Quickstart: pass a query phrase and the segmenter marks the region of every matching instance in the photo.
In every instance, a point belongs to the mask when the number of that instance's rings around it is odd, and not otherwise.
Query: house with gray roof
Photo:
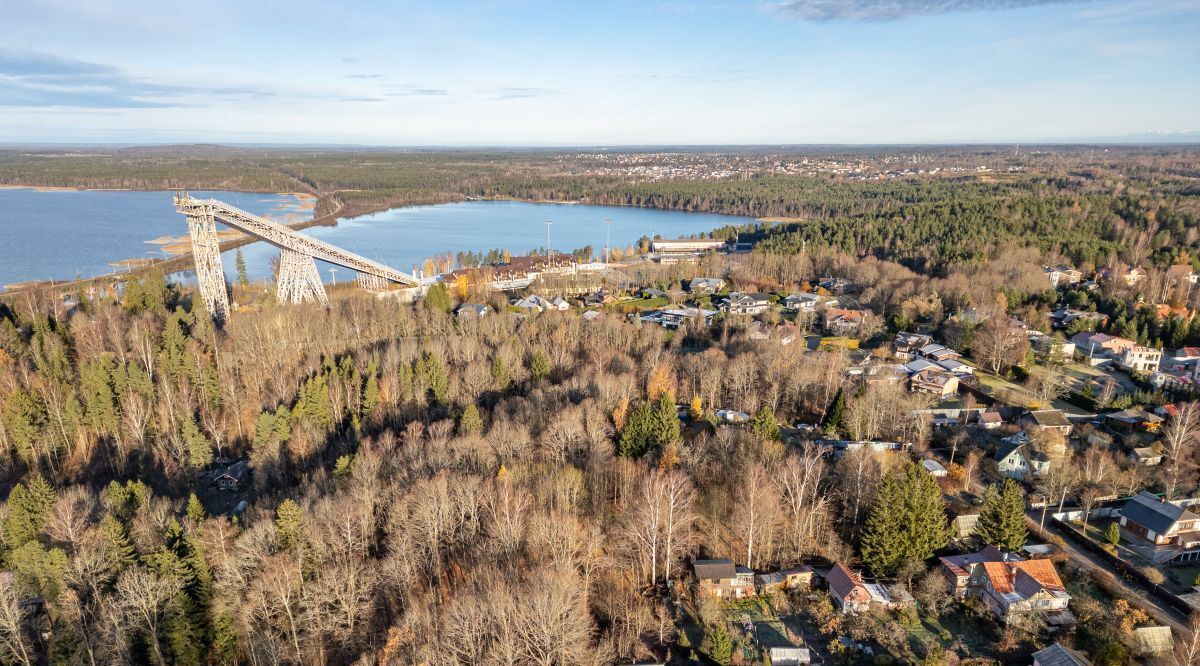
[[[754,578],[753,571],[745,567],[735,566],[732,560],[724,559],[711,559],[707,560],[694,560],[693,569],[701,594],[707,595],[719,598],[743,598],[755,595]]]
[[[1059,432],[1064,436],[1068,436],[1073,429],[1073,425],[1062,410],[1054,409],[1045,409],[1043,410],[1031,410],[1021,419],[1021,423],[1041,431],[1054,430]]]
[[[1170,502],[1146,491],[1142,491],[1133,497],[1121,508],[1119,523],[1124,534],[1132,541],[1153,546],[1152,558],[1159,563],[1174,563],[1200,560],[1200,516],[1182,502]]]
[[[1091,666],[1091,662],[1080,653],[1065,647],[1058,643],[1052,645],[1033,654],[1033,666]]]
[[[1031,476],[1039,475],[1047,471],[1050,466],[1050,460],[1039,452],[1032,449],[1027,436],[1023,437],[1012,436],[1003,440],[1000,448],[995,456],[998,470],[1006,476],[1019,480],[1024,480]]]

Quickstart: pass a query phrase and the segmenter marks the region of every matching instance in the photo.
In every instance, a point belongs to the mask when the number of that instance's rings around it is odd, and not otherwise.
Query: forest
[[[233,287],[247,306],[218,329],[191,291],[152,274],[107,299],[74,294],[69,307],[34,290],[3,300],[0,321],[0,563],[0,660],[13,663],[298,664],[599,664],[690,655],[675,599],[693,558],[731,558],[757,569],[853,561],[902,580],[934,610],[951,606],[921,563],[947,544],[945,506],[909,463],[933,445],[950,445],[960,456],[953,481],[967,487],[989,468],[982,443],[944,440],[919,412],[932,398],[897,385],[848,382],[849,353],[756,343],[741,320],[671,332],[610,311],[590,322],[569,311],[517,317],[500,294],[437,291],[414,305],[347,291],[335,293],[331,309],[280,306]],[[112,157],[86,157],[68,169],[57,159],[0,153],[0,182],[72,186],[304,189],[353,208],[487,196],[577,200],[804,219],[750,224],[735,231],[759,242],[754,252],[646,270],[676,301],[687,278],[721,274],[737,289],[789,292],[832,274],[861,286],[854,299],[880,316],[879,333],[925,323],[953,345],[977,353],[991,332],[952,315],[974,310],[995,321],[1012,314],[1041,329],[1058,297],[1039,269],[1047,261],[1165,265],[1197,258],[1195,152],[1163,149],[1100,158],[1085,150],[1028,158],[1030,172],[860,182],[831,177],[757,175],[743,180],[641,183],[588,173],[589,160],[552,153],[295,153],[201,150],[188,157],[145,149]],[[1134,295],[1111,290],[1067,296],[1076,306],[1103,310],[1147,340],[1191,341],[1194,331],[1138,318]],[[1091,495],[1153,482],[1107,453],[1072,452],[1059,451],[1086,475],[1071,482]],[[912,454],[861,450],[835,459],[817,442],[786,436],[780,424],[817,423],[825,436],[913,443]],[[1127,637],[1110,632],[1130,607],[1092,603],[1075,634],[1078,644],[1119,653]],[[997,629],[997,655],[1023,658],[1041,634]],[[902,497],[920,498],[922,535],[888,532],[907,516],[887,512]],[[239,460],[252,470],[244,485],[223,491],[215,478]],[[451,309],[467,299],[492,303],[495,316],[461,320]],[[719,408],[754,415],[745,427],[719,427]],[[1012,523],[1013,490],[986,500]],[[894,650],[938,664],[939,652],[916,653],[892,632]],[[824,607],[811,611],[830,632],[844,626]],[[939,156],[949,164],[978,162],[978,150]],[[714,654],[719,625],[707,624],[704,653]],[[996,540],[1016,540],[997,517]]]

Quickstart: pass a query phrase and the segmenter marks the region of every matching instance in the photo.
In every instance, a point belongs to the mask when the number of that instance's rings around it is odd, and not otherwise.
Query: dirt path
[[[1181,635],[1188,635],[1187,620],[1182,613],[1147,594],[1139,588],[1128,583],[1103,560],[1095,554],[1076,545],[1070,535],[1065,534],[1048,519],[1044,530],[1061,538],[1066,546],[1066,550],[1072,562],[1092,572],[1103,572],[1109,574],[1124,593],[1148,613],[1158,622],[1172,627],[1173,631]],[[1026,514],[1026,519],[1031,532],[1037,533],[1040,510],[1035,515]]]

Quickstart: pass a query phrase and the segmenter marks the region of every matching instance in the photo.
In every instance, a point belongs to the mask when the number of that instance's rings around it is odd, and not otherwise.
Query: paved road
[[[1100,557],[1086,549],[1079,547],[1048,518],[1045,526],[1045,530],[1062,538],[1070,558],[1075,563],[1093,572],[1101,571],[1112,575],[1117,584],[1128,597],[1140,606],[1158,622],[1172,627],[1176,635],[1186,635],[1190,633],[1186,625],[1187,618],[1174,608],[1164,604],[1157,599],[1145,593],[1139,588],[1127,582]],[[1027,514],[1026,518],[1032,532],[1036,533],[1041,513],[1038,509]]]

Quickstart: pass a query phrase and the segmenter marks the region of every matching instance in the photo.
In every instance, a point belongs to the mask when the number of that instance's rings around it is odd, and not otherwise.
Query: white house
[[[1130,372],[1149,373],[1157,371],[1162,359],[1162,351],[1156,349],[1139,345],[1135,345],[1122,350],[1116,360],[1118,366]]]

